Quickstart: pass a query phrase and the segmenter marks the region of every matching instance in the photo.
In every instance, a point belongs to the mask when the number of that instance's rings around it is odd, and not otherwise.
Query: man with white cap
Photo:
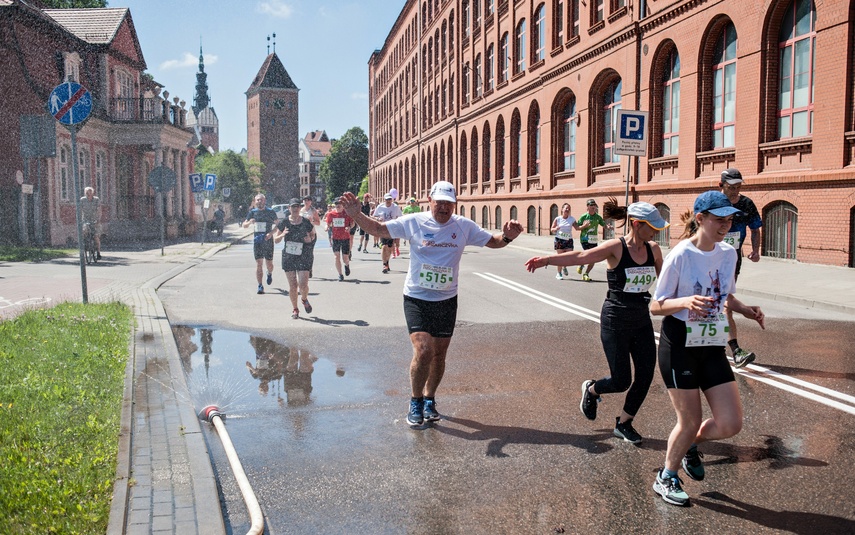
[[[384,203],[375,209],[373,216],[378,222],[387,222],[398,218],[403,215],[400,207],[395,203],[392,195],[388,192],[384,197]],[[395,240],[392,238],[386,238],[381,236],[380,239],[382,245],[381,256],[383,264],[383,274],[390,272],[389,261],[393,254],[395,247]]]
[[[744,182],[740,171],[733,167],[721,172],[720,191],[725,194],[732,205],[743,213],[734,215],[731,228],[723,241],[734,247],[737,252],[736,277],[739,275],[742,262],[742,247],[747,235],[747,229],[750,229],[752,251],[746,256],[753,262],[758,262],[760,258],[760,252],[762,219],[753,201],[746,196],[740,194],[740,190]],[[737,328],[732,312],[729,308],[725,310],[729,326],[729,344],[735,368],[741,368],[754,361],[756,357],[754,353],[740,348],[737,339]]]
[[[404,287],[404,310],[414,354],[410,366],[410,378],[412,393],[407,421],[410,426],[419,427],[427,422],[440,420],[434,396],[444,374],[446,356],[456,321],[459,265],[465,246],[471,245],[499,248],[506,246],[524,230],[517,220],[505,222],[502,233],[493,234],[466,218],[455,214],[456,202],[456,188],[449,182],[441,181],[433,185],[428,196],[430,210],[407,215],[397,219],[381,222],[366,217],[360,212],[358,198],[347,192],[343,196],[346,212],[371,233],[385,239],[400,238],[410,240],[410,264]]]

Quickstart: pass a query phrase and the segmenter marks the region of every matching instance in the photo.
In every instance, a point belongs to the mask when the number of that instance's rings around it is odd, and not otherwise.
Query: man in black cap
[[[734,216],[730,230],[723,241],[733,246],[738,253],[735,275],[739,276],[742,260],[742,247],[749,229],[751,234],[751,245],[752,251],[746,256],[753,262],[758,262],[760,258],[760,252],[762,219],[755,205],[751,199],[739,193],[744,182],[740,171],[734,167],[721,172],[720,191],[727,196],[733,206],[743,213]],[[729,325],[729,344],[735,368],[741,368],[754,361],[757,356],[753,353],[740,348],[737,339],[737,329],[731,309],[725,309]]]

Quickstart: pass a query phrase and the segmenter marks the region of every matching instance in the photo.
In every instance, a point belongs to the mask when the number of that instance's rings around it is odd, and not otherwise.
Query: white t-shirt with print
[[[712,251],[701,251],[688,238],[679,242],[665,258],[653,299],[659,301],[670,298],[676,298],[696,295],[716,297],[718,306],[714,313],[721,313],[728,295],[735,292],[735,271],[737,255],[733,247],[723,242],[718,242]],[[685,322],[689,320],[689,310],[683,309],[673,314],[674,317]]]
[[[403,294],[413,298],[429,301],[440,301],[454,297],[457,293],[460,260],[466,245],[484,246],[491,240],[492,234],[471,220],[454,214],[446,224],[440,225],[433,217],[431,211],[410,214],[388,222],[386,227],[393,238],[402,238],[410,241],[410,263]],[[420,275],[424,275],[423,263],[440,269],[451,268],[452,279],[446,289],[429,289],[419,284]]]
[[[396,219],[402,216],[402,210],[397,204],[393,203],[388,207],[384,204],[378,206],[375,210],[373,214],[374,217],[379,219],[384,222]]]
[[[572,239],[573,226],[576,222],[576,220],[572,215],[565,219],[561,216],[559,216],[555,219],[555,223],[557,227],[556,236],[561,239],[567,240]]]

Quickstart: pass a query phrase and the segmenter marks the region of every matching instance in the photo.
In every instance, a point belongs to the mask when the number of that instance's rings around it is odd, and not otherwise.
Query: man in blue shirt
[[[278,219],[274,210],[266,207],[266,197],[262,193],[255,196],[255,205],[248,213],[242,226],[246,228],[250,227],[254,228],[253,243],[254,256],[256,260],[256,274],[258,285],[257,294],[264,294],[264,288],[262,283],[264,262],[266,261],[267,273],[266,283],[272,285],[273,257],[274,247],[273,234],[274,224]]]

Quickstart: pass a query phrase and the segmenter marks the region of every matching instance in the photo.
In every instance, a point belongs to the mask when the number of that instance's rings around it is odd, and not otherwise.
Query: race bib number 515
[[[437,266],[426,264],[422,264],[419,274],[419,286],[427,289],[438,290],[446,290],[451,286],[453,279],[453,268],[448,266]]]

